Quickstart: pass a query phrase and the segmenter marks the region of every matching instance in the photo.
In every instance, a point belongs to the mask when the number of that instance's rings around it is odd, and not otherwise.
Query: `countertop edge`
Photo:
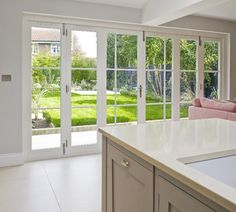
[[[202,195],[207,197],[207,198],[230,211],[236,211],[236,204],[216,193],[207,188],[191,179],[161,162],[151,157],[140,151],[123,141],[114,136],[111,135],[101,128],[99,128],[98,131],[99,132],[103,135],[108,138],[113,142],[128,150],[129,151],[147,162],[174,178],[176,178],[176,179],[190,188],[196,191]]]

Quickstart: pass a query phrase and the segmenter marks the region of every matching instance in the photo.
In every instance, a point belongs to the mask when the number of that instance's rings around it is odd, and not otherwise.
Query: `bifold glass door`
[[[30,147],[30,152],[40,158],[54,157],[63,155],[75,155],[99,152],[99,141],[97,133],[98,127],[108,125],[143,123],[147,121],[152,121],[184,118],[188,118],[188,108],[195,97],[220,98],[221,94],[222,56],[222,44],[220,39],[212,38],[163,34],[123,30],[105,29],[65,24],[30,23],[31,64],[32,94],[31,103],[32,137]]]
[[[106,82],[107,88],[106,92],[107,104],[107,108],[106,115],[108,124],[113,124],[130,123],[137,122],[138,118],[137,109],[138,111],[138,100],[137,96],[138,92],[137,75],[137,54],[138,39],[137,35],[128,34],[120,33],[108,33],[107,38],[107,77]]]
[[[172,39],[168,38],[155,36],[146,36],[146,121],[155,120],[171,119],[172,101],[172,74],[173,70],[172,63]]]
[[[62,25],[52,25],[41,24],[39,28],[36,23],[31,28],[31,61],[32,67],[31,71],[32,87],[32,127],[31,152],[34,158],[52,157],[70,154],[74,155],[79,154],[98,152],[97,129],[97,32],[89,30],[79,30],[78,27]]]
[[[47,27],[40,26],[31,28],[31,45],[32,49],[31,56],[32,54],[31,60],[32,68],[31,70],[32,82],[32,143],[31,147],[33,151],[40,150],[56,149],[61,148],[61,30],[59,26]]]
[[[71,147],[83,148],[89,148],[97,146],[97,32],[93,31],[72,29],[71,32],[71,75],[70,73],[71,81],[70,103],[71,109]]]

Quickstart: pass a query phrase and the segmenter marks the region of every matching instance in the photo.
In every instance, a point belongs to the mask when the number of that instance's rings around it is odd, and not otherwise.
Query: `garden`
[[[137,37],[133,36],[108,34],[107,57],[107,115],[106,113],[107,123],[113,123],[132,122],[137,120],[137,73],[135,69],[137,65]],[[146,93],[146,120],[160,120],[164,118],[171,119],[172,72],[172,42],[169,38],[165,44],[163,39],[149,37],[146,42],[146,82],[147,86]],[[60,114],[61,96],[60,85],[61,81],[60,60],[60,56],[51,55],[47,50],[36,55],[32,59],[32,113],[33,128],[40,128],[40,119],[47,123],[46,127],[60,127]],[[72,54],[71,87],[71,106],[72,126],[96,125],[96,106],[97,98],[96,91],[96,70],[92,69],[96,67],[96,58],[90,58],[85,56],[75,38]],[[196,92],[196,41],[191,41],[181,40],[181,47],[181,84],[181,109],[180,113],[182,118],[188,117],[188,107]],[[210,71],[218,70],[218,45],[212,41],[205,43],[205,70],[209,70],[210,72],[205,72],[205,95],[210,98],[217,98],[217,74]],[[118,64],[119,71],[115,71],[115,56]],[[117,47],[116,56],[114,49],[116,42]],[[166,103],[164,105],[164,97]]]

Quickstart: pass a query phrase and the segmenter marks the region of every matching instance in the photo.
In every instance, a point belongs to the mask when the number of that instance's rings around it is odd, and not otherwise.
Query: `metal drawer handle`
[[[129,166],[129,162],[127,160],[123,159],[121,162],[121,165],[126,168],[130,167]]]

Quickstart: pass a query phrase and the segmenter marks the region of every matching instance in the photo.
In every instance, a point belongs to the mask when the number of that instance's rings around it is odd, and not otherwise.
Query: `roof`
[[[40,42],[60,42],[60,31],[59,29],[55,29],[39,28],[34,28],[36,27],[32,28],[32,41],[37,42],[35,41]]]

